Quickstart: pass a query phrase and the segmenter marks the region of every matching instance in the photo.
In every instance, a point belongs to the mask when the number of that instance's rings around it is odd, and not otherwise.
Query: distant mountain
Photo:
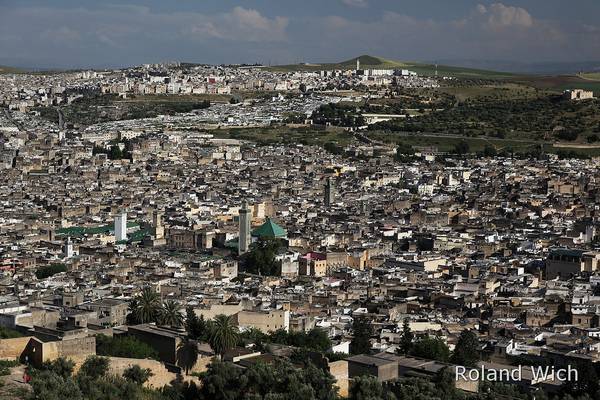
[[[406,62],[391,60],[379,57],[367,55],[362,55],[352,59],[336,63],[322,63],[318,64],[310,63],[304,63],[271,67],[272,70],[279,71],[315,71],[320,70],[351,69],[356,68],[357,60],[360,60],[360,65],[361,69],[407,69],[416,72],[420,75],[433,76],[437,73],[440,76],[449,76],[453,77],[499,79],[512,77],[513,74],[489,70],[450,66],[440,64],[440,65],[416,62]]]

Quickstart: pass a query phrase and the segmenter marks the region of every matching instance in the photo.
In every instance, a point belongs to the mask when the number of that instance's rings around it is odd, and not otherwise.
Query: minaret
[[[114,221],[114,227],[115,241],[120,241],[127,240],[127,212],[123,212],[119,215],[115,216]]]
[[[239,211],[239,240],[238,238],[239,246],[239,254],[243,254],[249,250],[251,239],[251,211],[248,207],[246,200],[244,200],[241,207]]]
[[[70,237],[67,237],[67,238],[64,243],[63,248],[63,255],[65,259],[67,259],[72,258],[74,254],[73,249],[73,244]]]
[[[330,207],[334,201],[334,186],[331,177],[328,177],[326,181],[325,187],[324,198],[324,204],[326,207]]]
[[[157,210],[156,209],[153,213],[153,219],[154,233],[155,239],[162,239],[164,236],[164,228],[162,224],[162,213],[161,213]]]

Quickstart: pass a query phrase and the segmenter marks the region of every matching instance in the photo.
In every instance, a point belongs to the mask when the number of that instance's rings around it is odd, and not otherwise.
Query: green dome
[[[287,235],[287,231],[267,217],[266,221],[259,227],[252,231],[252,236],[262,238],[285,238]]]

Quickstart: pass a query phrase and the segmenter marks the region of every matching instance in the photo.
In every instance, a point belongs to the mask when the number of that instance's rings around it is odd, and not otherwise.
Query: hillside
[[[24,70],[17,68],[6,66],[4,66],[0,65],[0,74],[9,73],[23,73],[24,71]]]
[[[435,75],[436,69],[436,65],[413,62],[405,62],[390,60],[384,58],[367,55],[363,55],[355,58],[337,63],[309,64],[297,64],[276,66],[271,68],[271,70],[278,71],[310,71],[340,69],[350,69],[355,68],[357,59],[360,63],[361,68],[370,69],[408,69],[416,72],[421,75]],[[437,65],[438,76],[445,76],[484,79],[507,79],[513,77],[513,74],[494,71],[457,67],[444,65]]]

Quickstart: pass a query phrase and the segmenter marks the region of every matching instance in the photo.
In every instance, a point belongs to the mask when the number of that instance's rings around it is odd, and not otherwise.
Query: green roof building
[[[287,231],[267,217],[266,221],[259,227],[252,231],[252,236],[260,238],[287,238]]]

